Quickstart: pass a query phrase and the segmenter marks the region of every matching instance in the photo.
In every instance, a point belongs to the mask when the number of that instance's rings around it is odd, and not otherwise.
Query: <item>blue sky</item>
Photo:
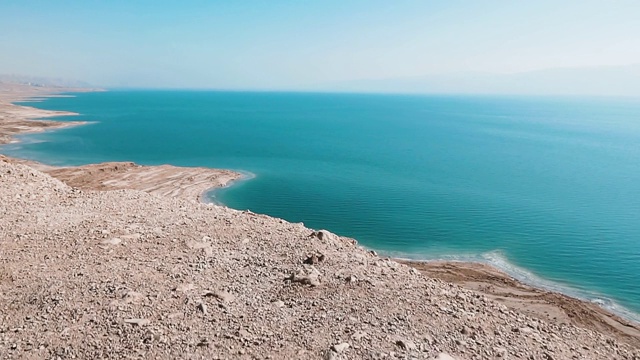
[[[397,78],[468,72],[512,73],[551,68],[613,66],[640,63],[640,1],[545,1],[402,1],[355,0],[293,1],[243,1],[43,0],[1,0],[0,5],[0,73],[71,78],[106,86],[219,88],[234,89],[302,89],[354,80]]]

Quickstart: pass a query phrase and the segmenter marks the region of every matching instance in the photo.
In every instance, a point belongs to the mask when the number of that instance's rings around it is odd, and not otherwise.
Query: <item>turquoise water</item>
[[[204,166],[238,169],[256,176],[210,195],[230,207],[268,214],[358,239],[361,244],[387,254],[418,259],[451,259],[484,261],[500,267],[525,281],[597,301],[619,312],[640,310],[640,100],[627,99],[439,96],[143,91],[113,91],[104,93],[79,94],[74,98],[53,98],[31,106],[79,112],[80,116],[66,119],[93,121],[90,125],[22,137],[23,142],[2,147],[2,153],[60,165],[70,165],[119,160],[150,164],[168,163],[185,166]]]

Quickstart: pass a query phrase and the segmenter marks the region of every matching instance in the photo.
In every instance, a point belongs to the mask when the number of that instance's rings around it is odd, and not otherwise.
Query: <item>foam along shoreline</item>
[[[227,206],[221,202],[217,199],[216,194],[220,190],[229,188],[242,182],[248,181],[257,177],[255,174],[251,172],[242,170],[231,170],[239,174],[239,178],[228,181],[225,185],[220,186],[212,187],[206,190],[201,194],[200,198],[200,202],[207,204],[212,204],[220,206]]]
[[[481,272],[485,274],[483,281],[490,285],[489,276],[499,276],[503,283],[513,282],[513,287],[519,290],[526,289],[530,292],[530,298],[540,298],[540,306],[536,307],[522,306],[514,299],[508,301],[511,305],[532,315],[545,320],[558,320],[576,325],[584,325],[586,319],[579,318],[575,321],[570,313],[576,306],[571,300],[580,302],[596,311],[597,315],[603,315],[602,320],[624,333],[640,337],[640,315],[627,309],[613,300],[603,295],[580,290],[541,278],[524,269],[511,264],[504,256],[495,251],[475,256],[462,257],[455,255],[431,259],[423,259],[395,254],[380,253],[401,262],[413,266],[428,273],[433,277],[452,282],[465,285],[473,285],[468,287],[487,295],[497,298],[497,294],[488,292],[472,284],[467,284],[463,278],[452,278],[448,276],[443,276],[435,270],[454,266],[466,273],[473,271],[478,276]],[[255,174],[246,171],[236,170],[242,177],[230,181],[226,184],[209,189],[202,194],[201,202],[222,206],[227,206],[216,198],[216,192],[255,178]],[[569,312],[565,314],[552,308],[556,305],[548,302],[544,304],[546,297],[552,297],[555,301],[559,296],[564,309]],[[523,294],[507,293],[501,293],[501,296],[521,298]],[[611,317],[615,317],[615,321],[610,321]],[[624,327],[619,327],[616,323],[620,323]]]
[[[582,302],[601,316],[604,321],[623,333],[627,333],[633,337],[640,337],[640,315],[628,309],[602,294],[578,289],[542,278],[524,269],[510,263],[507,258],[497,251],[493,251],[476,256],[463,256],[455,255],[432,258],[423,258],[417,257],[413,254],[403,254],[380,252],[382,256],[387,256],[401,262],[415,267],[436,278],[465,285],[472,285],[467,287],[493,297],[497,296],[479,288],[474,284],[467,284],[463,277],[455,277],[443,276],[436,270],[454,266],[466,273],[475,271],[477,276],[484,272],[484,281],[489,285],[488,276],[499,276],[502,283],[513,282],[513,287],[520,290],[525,289],[530,292],[532,298],[539,297],[543,303],[546,296],[564,298],[560,301],[567,314],[551,309],[556,305],[551,303],[537,307],[520,306],[517,302],[510,301],[515,307],[539,318],[548,320],[552,317],[576,325],[584,325],[585,318],[576,319],[582,321],[573,321],[570,312],[572,307],[576,307],[571,300]],[[242,177],[231,181],[224,185],[212,188],[204,192],[201,198],[201,202],[222,206],[227,206],[215,197],[216,192],[255,178],[255,174],[240,170],[236,170]],[[500,294],[507,297],[516,295],[520,298],[521,294],[508,293]],[[615,320],[611,321],[612,316]]]
[[[518,312],[528,313],[545,321],[558,324],[574,324],[615,338],[640,348],[640,331],[637,325],[629,322],[595,304],[556,293],[534,288],[515,280],[507,274],[494,267],[480,264],[464,262],[429,262],[403,261],[430,277],[461,285],[493,299]],[[229,186],[234,182],[246,180],[246,174],[231,171],[202,168],[181,168],[168,165],[154,166],[142,166],[131,163],[112,163],[94,164],[76,167],[53,167],[31,161],[9,158],[0,156],[0,161],[25,164],[47,173],[73,187],[91,190],[103,190],[134,189],[164,197],[189,199],[193,202],[201,201],[215,187]],[[3,126],[7,119],[7,111],[11,116],[10,121],[23,121],[29,123],[39,123],[28,119],[41,110],[11,104],[0,108],[0,138],[13,135],[10,128]],[[6,92],[0,92],[0,104],[20,98],[12,94],[7,97]],[[23,98],[34,95],[23,89]]]
[[[391,255],[398,261],[416,268],[431,277],[461,285],[466,288],[476,291],[511,308],[546,321],[568,324],[615,334],[635,343],[640,339],[640,315],[628,309],[602,294],[574,288],[547,280],[514,265],[497,252],[491,252],[477,256],[443,256],[431,259],[420,259],[415,256]]]
[[[547,290],[541,287],[528,285],[510,276],[498,268],[484,263],[449,261],[431,261],[399,260],[399,262],[409,265],[419,270],[427,276],[460,285],[501,303],[509,308],[546,321],[559,324],[570,324],[580,327],[590,329],[616,337],[636,346],[640,346],[640,325],[629,318],[637,315],[630,312],[616,313],[621,309],[609,309],[596,302],[585,300],[556,291]]]
[[[401,262],[408,263],[424,264],[430,266],[441,264],[455,264],[463,267],[469,263],[473,269],[476,265],[496,269],[503,276],[520,283],[525,286],[542,291],[555,293],[599,306],[605,310],[621,318],[622,322],[627,322],[638,325],[640,330],[640,314],[627,308],[614,300],[603,294],[558,283],[536,275],[531,272],[512,263],[502,254],[498,251],[493,251],[477,255],[445,255],[437,257],[419,256],[412,254],[384,254],[396,259]]]

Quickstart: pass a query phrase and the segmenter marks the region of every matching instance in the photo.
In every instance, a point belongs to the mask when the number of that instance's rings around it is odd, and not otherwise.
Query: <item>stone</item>
[[[205,242],[201,242],[192,240],[188,240],[186,243],[187,247],[194,250],[203,249],[209,248],[210,246],[209,244]]]
[[[173,289],[174,291],[186,293],[187,292],[195,289],[196,288],[194,284],[190,283],[185,283],[187,284],[182,284],[177,286]]]
[[[338,354],[334,351],[330,349],[331,350],[326,351],[324,358],[326,360],[334,360],[338,359]]]
[[[417,349],[417,347],[413,341],[404,339],[402,339],[396,341],[396,345],[407,351],[411,351]]]
[[[130,324],[132,324],[140,326],[145,326],[150,324],[150,320],[146,319],[136,318],[132,318],[130,319],[125,319],[124,322]]]
[[[455,358],[450,355],[446,353],[440,353],[433,359],[436,360],[456,360],[456,358]]]
[[[338,344],[332,346],[331,349],[337,353],[341,353],[345,351],[346,349],[350,347],[350,344],[345,342],[346,343],[342,343]]]
[[[294,283],[299,283],[307,285],[315,286],[319,286],[320,282],[318,278],[320,274],[313,266],[310,266],[310,269],[301,270],[296,273],[293,273],[284,280],[286,281],[290,281]]]
[[[497,357],[506,357],[508,353],[507,349],[503,347],[494,347],[493,350]]]
[[[325,259],[325,255],[321,254],[314,254],[309,256],[302,262],[305,264],[312,265],[317,264],[324,261]]]
[[[335,242],[338,236],[326,230],[320,230],[315,233],[316,237],[320,240],[327,242]]]
[[[137,233],[133,233],[135,234],[124,235],[120,236],[121,239],[128,240],[137,240],[141,238],[141,234]]]
[[[235,296],[227,292],[223,291],[208,291],[203,294],[204,297],[214,297],[223,302],[228,303],[232,302],[235,300]]]
[[[208,309],[206,304],[202,302],[200,303],[199,303],[197,307],[202,313],[206,315]]]
[[[123,241],[119,238],[109,238],[111,239],[106,239],[101,242],[101,244],[106,245],[117,245],[121,243]]]
[[[124,296],[123,299],[125,303],[140,303],[144,298],[144,296],[140,293],[132,291],[128,291]]]

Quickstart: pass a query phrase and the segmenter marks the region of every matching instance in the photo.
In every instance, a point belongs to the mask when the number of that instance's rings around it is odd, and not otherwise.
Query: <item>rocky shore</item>
[[[14,136],[19,134],[26,133],[40,132],[60,128],[81,125],[85,123],[81,121],[67,121],[63,122],[42,120],[49,117],[78,115],[72,112],[43,110],[30,107],[16,105],[12,103],[32,99],[39,99],[54,96],[59,92],[76,92],[91,91],[88,89],[76,89],[37,87],[19,84],[8,84],[0,83],[0,145],[15,141]],[[40,119],[34,122],[33,119]]]
[[[90,358],[403,359],[640,359],[638,328],[599,309],[609,320],[583,321],[597,313],[590,306],[567,308],[545,292],[551,307],[539,312],[531,311],[540,301],[518,283],[490,268],[467,271],[463,264],[405,264],[378,256],[350,239],[267,216],[196,201],[202,190],[234,180],[239,174],[223,170],[143,167],[128,163],[108,163],[75,168],[55,168],[3,157],[0,162],[0,359]],[[12,113],[11,119],[33,123],[26,114]],[[0,124],[0,135],[7,138],[15,133]],[[4,112],[10,105],[0,108],[0,123],[10,117]],[[547,316],[551,308],[559,316]]]

